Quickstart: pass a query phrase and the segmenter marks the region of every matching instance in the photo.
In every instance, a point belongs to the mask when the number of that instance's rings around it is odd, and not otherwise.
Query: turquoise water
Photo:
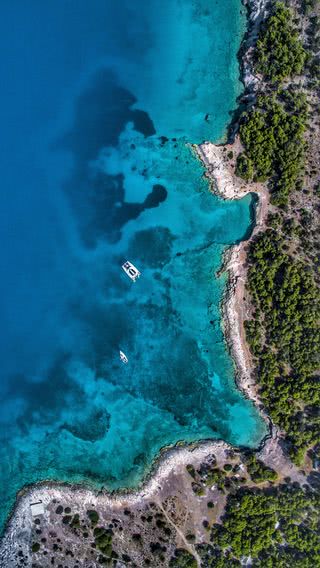
[[[184,440],[219,438],[238,445],[256,446],[266,430],[254,407],[235,389],[233,367],[222,336],[219,306],[226,280],[215,277],[225,246],[242,239],[250,228],[252,208],[251,196],[236,202],[224,202],[212,195],[188,143],[222,139],[241,88],[236,56],[245,25],[239,0],[155,0],[143,1],[71,0],[67,2],[31,1],[25,7],[17,0],[5,2],[1,22],[1,71],[6,80],[1,95],[1,264],[0,303],[2,318],[1,346],[0,489],[2,524],[18,490],[26,483],[44,479],[85,481],[114,489],[138,484],[162,446]],[[143,273],[135,285],[121,271],[121,263],[129,258]],[[130,363],[125,367],[118,359],[119,348],[127,354]]]

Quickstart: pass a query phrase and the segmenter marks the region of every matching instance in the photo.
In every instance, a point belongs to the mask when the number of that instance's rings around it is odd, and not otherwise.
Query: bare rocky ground
[[[210,530],[213,524],[221,521],[228,495],[233,493],[240,487],[257,487],[246,465],[248,456],[222,442],[203,445],[201,451],[182,449],[180,453],[184,458],[178,461],[174,455],[164,459],[171,461],[170,469],[160,470],[154,476],[158,484],[147,484],[141,493],[115,496],[67,486],[42,485],[34,488],[19,499],[17,514],[13,517],[6,534],[0,554],[0,568],[50,568],[95,568],[106,566],[115,568],[130,567],[158,566],[169,567],[177,551],[182,549],[191,553],[197,566],[206,567],[199,555],[198,545],[210,543]],[[287,460],[275,436],[268,440],[257,457],[262,459],[279,474],[275,482],[265,481],[257,485],[262,488],[276,484],[289,477],[292,482],[305,483],[306,476]],[[30,503],[42,501],[45,513],[32,518]]]
[[[11,528],[11,536],[7,535],[6,554],[1,557],[1,567],[11,568],[23,566],[42,568],[53,566],[61,568],[89,567],[94,568],[102,565],[117,566],[168,566],[177,548],[188,550],[201,563],[193,543],[208,542],[210,525],[216,521],[224,507],[225,495],[214,483],[208,486],[205,479],[207,472],[218,467],[222,468],[228,459],[229,451],[225,443],[217,443],[217,452],[199,456],[195,453],[188,456],[192,464],[192,476],[185,461],[180,464],[174,463],[169,475],[158,480],[161,484],[154,488],[154,493],[146,491],[147,495],[138,499],[123,496],[113,499],[85,490],[81,491],[67,487],[39,487],[28,493],[20,507],[20,511]],[[32,518],[30,504],[35,501],[43,501],[45,508],[45,514]],[[107,532],[102,547],[99,539],[101,526]],[[231,462],[235,467],[239,460],[239,454],[235,454]],[[200,475],[197,470],[205,472]]]

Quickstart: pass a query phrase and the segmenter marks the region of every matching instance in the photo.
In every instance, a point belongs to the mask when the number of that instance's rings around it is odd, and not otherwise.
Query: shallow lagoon
[[[226,280],[215,277],[225,246],[243,238],[251,224],[251,197],[238,202],[223,202],[209,192],[202,168],[186,143],[222,139],[240,88],[236,56],[244,26],[240,0],[154,1],[121,2],[72,0],[65,4],[32,1],[25,8],[16,0],[6,6],[1,24],[2,62],[7,84],[1,95],[2,146],[1,271],[1,439],[0,486],[3,522],[19,488],[26,483],[44,479],[85,481],[112,488],[137,485],[160,448],[178,441],[220,437],[234,444],[255,446],[264,434],[264,425],[253,407],[235,388],[232,364],[222,334],[219,306]],[[121,263],[129,257],[142,271],[142,278],[133,285],[121,270]],[[119,347],[130,357],[126,367],[118,358]]]

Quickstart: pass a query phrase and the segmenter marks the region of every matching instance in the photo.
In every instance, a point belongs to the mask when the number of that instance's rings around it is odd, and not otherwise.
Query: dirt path
[[[178,527],[168,514],[164,507],[163,506],[160,500],[156,500],[157,504],[162,511],[165,517],[168,522],[175,530],[180,537],[185,547],[195,558],[197,562],[199,568],[201,568],[201,561],[200,557],[195,549],[195,547],[190,543],[189,543],[181,529]]]

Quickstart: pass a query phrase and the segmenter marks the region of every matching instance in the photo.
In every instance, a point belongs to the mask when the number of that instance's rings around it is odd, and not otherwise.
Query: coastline
[[[244,183],[234,175],[235,161],[242,148],[237,134],[232,144],[218,145],[208,142],[193,147],[195,152],[206,168],[205,174],[208,178],[212,192],[224,199],[240,199],[253,192],[257,197],[257,204],[255,210],[255,220],[253,229],[249,238],[237,244],[231,246],[225,251],[222,266],[218,273],[227,272],[228,280],[222,303],[222,325],[227,344],[235,365],[236,380],[239,388],[258,408],[264,420],[268,422],[268,417],[263,410],[263,406],[259,397],[257,387],[253,379],[253,366],[252,357],[245,336],[244,323],[248,309],[244,302],[245,283],[247,274],[246,251],[248,244],[260,231],[264,230],[269,209],[269,192],[263,183]],[[232,159],[228,158],[231,151],[233,155]]]
[[[249,238],[226,249],[219,274],[227,272],[227,284],[222,301],[222,325],[227,345],[235,365],[235,376],[238,388],[257,406],[262,417],[268,424],[272,434],[271,420],[264,410],[253,376],[253,366],[252,357],[245,336],[244,323],[247,313],[247,307],[243,302],[247,274],[246,257],[247,244],[264,228],[270,205],[270,196],[266,185],[262,183],[245,182],[235,175],[235,166],[237,157],[243,150],[238,131],[238,121],[237,116],[229,127],[230,135],[227,144],[216,144],[208,142],[192,146],[195,154],[205,167],[205,175],[209,181],[211,191],[223,199],[233,200],[242,198],[251,193],[257,197],[257,204],[255,208],[255,220],[253,229]],[[240,98],[247,107],[255,101],[255,94],[262,80],[254,74],[252,60],[254,47],[258,34],[260,25],[268,13],[270,0],[241,0],[247,11],[248,28],[238,53],[241,77],[244,87],[244,92]]]
[[[18,494],[14,507],[7,524],[0,548],[0,567],[15,568],[14,558],[18,541],[24,556],[31,561],[30,546],[30,537],[33,521],[29,504],[41,501],[44,505],[46,517],[49,521],[48,505],[55,501],[62,501],[67,504],[81,504],[82,509],[97,507],[112,510],[114,514],[128,507],[136,507],[148,502],[164,499],[172,484],[173,479],[186,474],[186,467],[190,462],[196,467],[209,456],[214,455],[218,463],[224,462],[232,447],[222,440],[196,442],[187,446],[176,446],[172,448],[163,450],[163,453],[156,457],[149,474],[139,489],[111,493],[106,490],[94,490],[79,484],[72,484],[50,481],[43,481],[24,488]]]
[[[223,145],[218,145],[208,142],[193,147],[197,155],[205,166],[211,189],[224,199],[239,199],[250,193],[255,193],[258,197],[255,215],[255,225],[249,239],[227,249],[224,256],[223,269],[228,275],[228,282],[222,303],[222,323],[226,340],[235,364],[237,386],[258,408],[263,419],[268,423],[269,419],[263,408],[252,375],[252,359],[246,342],[243,323],[246,318],[246,307],[243,303],[243,299],[246,277],[246,248],[249,241],[260,231],[264,229],[269,205],[269,195],[265,185],[254,183],[242,183],[233,173],[235,159],[241,148],[240,138],[236,134],[232,143]],[[190,445],[176,446],[164,450],[156,457],[146,478],[139,489],[118,492],[113,494],[106,491],[95,491],[80,485],[69,485],[64,483],[43,481],[21,490],[18,495],[14,508],[7,523],[0,550],[0,565],[9,568],[16,566],[10,563],[18,537],[23,544],[24,552],[27,556],[30,543],[28,536],[32,521],[30,510],[30,503],[41,500],[46,506],[54,499],[73,502],[76,500],[84,506],[90,507],[99,502],[99,507],[106,507],[116,511],[127,506],[135,507],[143,501],[162,499],[173,477],[185,474],[186,464],[198,464],[210,454],[214,454],[218,462],[223,462],[229,450],[240,451],[222,440],[196,442]],[[264,15],[270,0],[242,0],[249,13],[247,34],[241,49],[241,72],[245,90],[243,97],[248,102],[253,97],[259,80],[252,72],[252,45],[261,20]],[[277,440],[277,433],[271,428],[270,434],[265,437],[257,451],[259,456],[263,455],[266,462],[275,462],[282,458],[277,453],[280,449]],[[235,154],[231,161],[227,155],[231,151]]]

